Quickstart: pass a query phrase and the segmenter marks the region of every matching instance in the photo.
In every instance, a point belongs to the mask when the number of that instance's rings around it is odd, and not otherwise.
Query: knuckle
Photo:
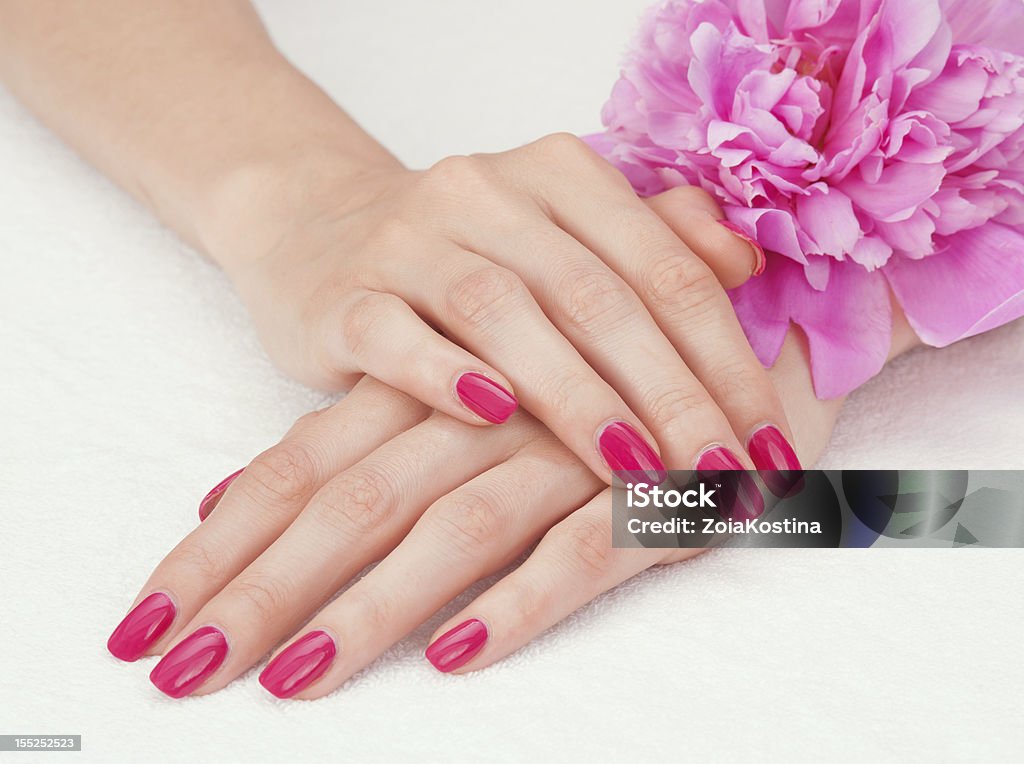
[[[247,608],[256,614],[261,623],[273,623],[288,609],[290,600],[289,588],[281,578],[264,574],[249,574],[237,579],[226,593],[242,601]]]
[[[400,612],[395,600],[376,587],[370,588],[361,583],[352,587],[344,596],[347,601],[347,605],[351,610],[360,624],[364,624],[369,633],[383,633],[387,632]]]
[[[567,527],[562,530],[561,544],[568,564],[573,570],[592,579],[600,579],[605,575],[613,563],[614,555],[610,525],[594,518],[584,517],[570,518]]]
[[[316,459],[308,447],[298,440],[282,442],[256,457],[245,469],[239,479],[240,487],[260,504],[273,506],[290,504],[304,500],[315,488],[318,474]]]
[[[411,222],[406,220],[401,214],[394,214],[377,224],[369,234],[368,243],[373,252],[385,257],[389,255],[407,250],[411,240],[416,240],[418,235]],[[345,285],[354,285],[361,283],[351,276]]]
[[[433,520],[439,533],[447,543],[451,544],[460,552],[466,554],[477,554],[482,549],[489,549],[502,539],[508,528],[507,516],[497,500],[482,493],[470,490],[465,490],[440,502],[435,509]]]
[[[674,312],[704,309],[716,300],[722,289],[712,271],[696,257],[677,251],[673,251],[655,257],[651,265],[645,270],[644,279],[645,294],[657,310]]]
[[[570,171],[599,184],[610,190],[617,190],[628,193],[632,197],[636,197],[632,187],[623,174],[596,152],[581,138],[571,133],[558,132],[543,137],[533,144],[540,159],[547,164],[551,164]]]
[[[588,334],[599,331],[601,327],[616,323],[634,310],[634,304],[628,289],[624,283],[614,275],[601,269],[588,268],[584,271],[578,270],[570,271],[562,281],[562,288],[558,291],[566,296],[562,305],[565,320],[578,331]]]
[[[322,524],[331,530],[343,536],[369,534],[381,529],[391,518],[397,510],[396,492],[388,476],[375,469],[364,468],[350,471],[325,486],[318,495],[311,509]]]
[[[502,631],[513,632],[518,628],[528,632],[533,625],[544,620],[546,614],[553,608],[551,587],[542,583],[519,576],[512,575],[503,580],[502,586],[507,588],[504,599],[506,606],[503,610],[505,621]]]
[[[520,278],[511,271],[497,266],[487,265],[459,276],[453,280],[448,289],[447,301],[454,320],[466,326],[477,329],[483,328],[492,321],[494,317],[507,311],[510,306],[523,303],[526,287]]]
[[[297,433],[307,429],[324,413],[325,409],[322,409],[308,412],[297,418],[285,435],[286,438]]]
[[[343,337],[350,352],[355,356],[359,356],[367,341],[372,341],[377,335],[376,329],[390,312],[394,310],[396,297],[387,294],[376,292],[371,292],[358,299],[345,314],[342,324]]]
[[[567,371],[564,367],[557,367],[547,372],[542,374],[537,381],[537,388],[538,398],[544,401],[551,411],[567,414],[581,411],[581,400],[580,391],[593,388],[595,380],[584,371],[575,369]]]
[[[672,204],[677,204],[687,206],[698,205],[707,206],[715,203],[713,197],[703,189],[697,186],[687,185],[671,188],[659,195],[661,199]]]
[[[459,189],[476,188],[490,183],[490,177],[486,163],[482,157],[465,155],[453,155],[441,159],[427,170],[424,176],[425,181],[432,189],[446,193]]]
[[[751,363],[739,362],[725,363],[711,372],[709,388],[721,400],[737,401],[746,400],[752,402],[775,403],[776,394],[765,370],[755,361]]]
[[[194,539],[186,539],[169,553],[161,566],[167,570],[169,579],[186,580],[193,577],[197,580],[205,582],[223,581],[229,573],[226,559],[223,553],[212,549]]]
[[[677,384],[672,384],[654,391],[650,394],[645,402],[645,408],[653,421],[665,428],[673,424],[678,425],[683,422],[695,412],[713,403],[709,394],[702,387]]]
[[[591,151],[584,141],[574,134],[567,132],[556,132],[538,139],[537,144],[539,149],[552,156],[573,158],[592,155]]]

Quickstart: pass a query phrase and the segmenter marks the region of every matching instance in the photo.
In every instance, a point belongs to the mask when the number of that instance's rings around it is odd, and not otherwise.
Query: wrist
[[[922,344],[907,319],[899,303],[893,297],[892,302],[893,326],[890,353],[888,360],[890,361]]]
[[[222,69],[219,77],[221,98],[237,101],[231,109],[211,107],[202,147],[189,151],[184,162],[168,161],[179,168],[171,172],[174,179],[180,175],[184,182],[171,184],[185,208],[178,229],[230,274],[264,252],[318,200],[330,198],[341,204],[360,193],[365,178],[378,172],[401,170],[402,164],[353,120],[319,88],[281,56],[269,43],[234,65]]]
[[[198,245],[232,277],[266,253],[294,227],[314,216],[322,214],[326,206],[337,215],[362,203],[375,187],[371,180],[381,175],[404,172],[403,166],[382,148],[371,155],[355,156],[346,148],[306,143],[298,148],[285,147],[279,152],[252,157],[232,167],[214,182],[204,197],[197,219],[196,236]]]

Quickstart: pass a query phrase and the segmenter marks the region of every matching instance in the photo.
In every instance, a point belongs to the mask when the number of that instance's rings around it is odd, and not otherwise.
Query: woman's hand
[[[257,204],[246,213],[221,211],[221,220],[246,229],[237,237],[221,232],[212,248],[233,253],[220,256],[248,305],[271,356],[290,374],[318,388],[348,389],[364,372],[463,422],[481,424],[506,422],[519,401],[598,475],[609,482],[613,470],[633,471],[637,479],[662,480],[665,466],[690,469],[701,459],[726,467],[791,468],[790,432],[775,391],[749,346],[723,288],[739,285],[762,266],[763,253],[721,224],[722,213],[704,191],[682,187],[646,203],[636,197],[624,177],[575,137],[559,134],[502,154],[450,158],[421,173],[383,165],[351,179],[333,181],[328,162],[305,187],[302,204],[289,204],[277,225],[270,205]],[[772,424],[779,449],[748,448],[750,436],[762,425]],[[254,245],[248,220],[257,215],[272,246]],[[248,179],[272,199],[281,180]],[[229,196],[249,198],[236,184]]]
[[[733,287],[762,265],[760,251],[719,224],[721,212],[702,192],[687,188],[653,203],[658,214],[637,198],[624,178],[574,136],[554,135],[506,153],[447,159],[425,172],[409,172],[276,50],[247,0],[141,3],[113,0],[72,7],[54,0],[30,3],[0,3],[0,77],[46,123],[178,232],[224,267],[239,286],[272,357],[296,378],[326,389],[348,388],[365,372],[460,420],[483,425],[507,420],[518,400],[606,482],[614,468],[658,479],[669,466],[782,467],[793,455],[781,406],[747,343],[719,281]]]
[[[610,497],[599,480],[537,421],[523,414],[503,428],[478,429],[447,417],[369,378],[337,405],[301,419],[280,443],[257,457],[226,487],[203,503],[208,518],[160,563],[108,644],[113,655],[131,661],[145,654],[166,653],[150,676],[161,690],[175,697],[212,692],[232,681],[285,639],[260,680],[275,696],[312,698],[329,693],[474,582],[505,567],[538,539],[543,539],[527,560],[441,627],[427,650],[427,657],[440,671],[475,670],[507,655],[593,597],[647,567],[692,556],[696,550],[628,550],[611,548]],[[801,343],[793,339],[773,372],[793,414],[803,458],[814,459],[826,441],[838,403],[814,400]],[[301,624],[369,564],[381,562],[298,631]]]

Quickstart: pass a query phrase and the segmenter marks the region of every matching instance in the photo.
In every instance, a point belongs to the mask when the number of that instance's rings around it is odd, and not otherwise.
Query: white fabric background
[[[218,695],[182,701],[165,699],[146,680],[153,661],[123,666],[107,655],[103,643],[153,565],[195,522],[195,505],[210,486],[280,436],[292,420],[324,399],[283,378],[265,361],[242,309],[222,276],[62,145],[0,91],[0,498],[4,519],[0,571],[0,733],[83,733],[88,761],[276,760],[288,755],[361,761],[647,760],[670,755],[740,759],[1015,759],[1024,749],[1021,715],[1024,553],[1017,551],[737,551],[712,553],[688,565],[648,572],[595,602],[497,666],[469,677],[441,677],[420,658],[438,616],[331,697],[316,703],[275,703],[249,674]],[[555,130],[592,131],[642,2],[355,2],[265,2],[260,7],[283,50],[406,161],[421,167],[448,153],[503,149]],[[943,351],[921,351],[901,360],[851,400],[820,467],[1024,468],[1024,323]]]

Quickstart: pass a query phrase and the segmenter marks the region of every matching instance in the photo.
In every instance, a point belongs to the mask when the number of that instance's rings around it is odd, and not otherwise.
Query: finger
[[[216,691],[244,671],[327,600],[338,588],[368,564],[381,558],[401,540],[425,508],[434,500],[507,457],[517,447],[516,426],[480,430],[440,415],[394,438],[322,486],[292,525],[261,555],[203,605],[172,643],[150,678],[160,690],[173,697]]]
[[[256,457],[223,492],[216,504],[216,510],[161,561],[142,588],[131,609],[110,637],[108,648],[118,658],[131,661],[161,651],[201,606],[261,553],[283,532],[321,485],[389,439],[427,417],[428,409],[410,398],[371,379],[362,380],[343,401],[324,411],[304,417],[279,444]]]
[[[655,212],[668,226],[713,272],[725,289],[732,289],[740,286],[752,277],[762,275],[766,266],[766,257],[763,249],[757,242],[728,220],[711,196],[698,187],[682,186],[644,200],[649,208]]]
[[[558,174],[560,165],[552,159],[545,193],[556,222],[620,275],[641,299],[689,367],[727,417],[738,439],[748,446],[755,467],[762,470],[799,469],[791,443],[792,436],[781,402],[766,372],[751,349],[731,303],[714,274],[666,224],[634,195],[624,177],[579,141],[571,164],[578,175]],[[711,461],[735,470],[747,460],[726,445],[725,453],[710,448]],[[762,430],[770,435],[773,448],[760,448],[757,444]],[[576,192],[582,182],[592,191],[585,196]],[[712,468],[697,461],[698,469]],[[744,493],[754,497],[756,491],[752,488]],[[667,443],[653,427],[660,442]]]
[[[422,320],[401,298],[389,293],[366,291],[327,314],[324,321],[324,344],[337,365],[344,368],[354,367],[434,408],[469,424],[485,425],[503,423],[513,414],[518,403],[503,375],[439,334]]]
[[[472,583],[508,565],[544,531],[601,489],[601,483],[580,461],[559,445],[560,456],[552,457],[540,451],[521,452],[435,502],[399,546],[371,572],[322,611],[275,655],[259,678],[266,689],[279,697],[315,698],[328,693],[372,661]],[[319,646],[314,657],[309,656],[312,647]],[[409,587],[410,579],[421,583]]]
[[[401,289],[414,309],[444,329],[482,359],[499,368],[511,380],[524,407],[542,422],[603,480],[610,483],[613,470],[631,473],[633,482],[661,483],[665,477],[665,469],[650,433],[630,407],[550,321],[520,276],[474,253],[458,250],[444,257],[444,268],[431,267],[429,272],[414,264],[397,276],[402,280]]]
[[[569,436],[589,412],[563,414],[588,388],[570,377],[571,388],[565,389],[566,364],[548,353],[536,354],[541,373],[556,380],[561,387],[542,386],[536,399],[523,397],[532,394],[537,374],[519,379],[511,366],[502,364],[497,353],[530,349],[534,340],[517,318],[508,324],[520,291],[528,292],[557,331],[638,416],[660,445],[661,461],[678,469],[711,468],[745,469],[753,467],[729,419],[638,296],[635,288],[604,260],[558,224],[566,214],[589,215],[591,228],[601,229],[603,240],[590,231],[594,241],[621,258],[644,259],[637,246],[651,243],[686,256],[683,266],[703,276],[702,291],[680,299],[723,300],[730,315],[734,315],[724,291],[710,270],[626,187],[611,167],[595,156],[582,176],[554,177],[550,172],[535,204],[505,201],[502,216],[483,229],[473,231],[466,241],[500,270],[473,270],[473,260],[462,266],[455,257],[446,258],[456,271],[465,269],[477,303],[469,302],[488,336],[486,342],[469,346],[483,358],[500,367],[513,379],[526,407],[577,453]],[[596,218],[621,214],[625,204],[633,214],[635,236],[631,241]],[[715,332],[696,338],[704,351],[709,346],[716,357],[730,357],[732,348],[719,344]],[[761,514],[760,496],[748,475],[744,495],[752,505],[743,514]],[[450,302],[466,307],[466,297],[461,274]],[[742,332],[738,343],[757,364]],[[428,275],[420,273],[403,288],[413,288]],[[475,326],[460,335],[471,343]],[[454,291],[442,284],[434,294]],[[637,230],[640,218],[647,229]],[[544,367],[557,360],[554,370]],[[534,150],[545,151],[543,142]]]
[[[663,461],[678,468],[690,469],[704,451],[715,450],[732,455],[739,468],[751,467],[727,417],[688,366],[628,284],[578,241],[537,213],[536,219],[523,224],[517,248],[525,252],[545,252],[542,258],[521,258],[520,273],[544,310],[600,376],[618,390],[632,410],[636,411],[662,447]],[[501,263],[508,257],[508,252],[488,253]]]
[[[612,546],[610,491],[605,491],[551,529],[525,562],[481,595],[437,630],[426,650],[426,658],[440,671],[462,673],[482,668],[508,655],[597,596],[665,558],[665,550],[645,549],[617,549]],[[694,556],[703,550],[696,549],[675,555],[674,559]]]

